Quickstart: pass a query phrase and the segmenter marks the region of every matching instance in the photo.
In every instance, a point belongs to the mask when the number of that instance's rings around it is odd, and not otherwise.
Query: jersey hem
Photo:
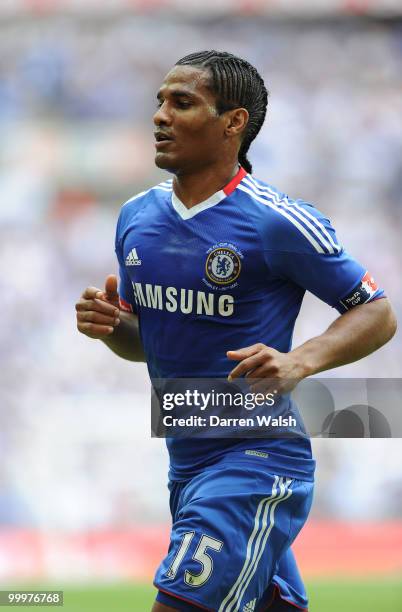
[[[171,464],[168,476],[170,482],[181,482],[190,480],[209,470],[219,469],[228,464],[233,467],[234,464],[245,469],[251,466],[257,467],[268,473],[280,476],[313,483],[316,464],[315,458],[309,458],[297,459],[298,466],[291,464],[293,458],[285,455],[278,455],[266,448],[267,458],[263,460],[244,455],[246,450],[241,450],[229,451],[212,463],[206,465],[202,465],[199,470],[195,471],[190,474],[180,474],[180,470],[174,469]]]

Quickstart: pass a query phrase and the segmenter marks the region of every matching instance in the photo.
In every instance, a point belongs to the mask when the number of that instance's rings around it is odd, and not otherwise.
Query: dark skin
[[[241,138],[248,121],[248,111],[242,107],[218,115],[216,108],[216,100],[209,87],[210,81],[209,71],[187,66],[175,66],[167,75],[157,95],[159,108],[154,116],[155,131],[168,135],[172,139],[156,145],[155,163],[158,167],[174,173],[173,188],[179,199],[189,208],[199,203],[224,187],[238,171],[238,153],[241,143]]]
[[[132,361],[141,362],[146,361],[141,342],[139,332],[138,317],[131,313],[125,312],[119,308],[119,295],[117,291],[118,281],[116,275],[110,275],[106,278],[104,290],[94,287],[87,287],[76,304],[77,329],[89,338],[102,340],[112,351],[120,357]]]
[[[175,66],[167,75],[158,93],[159,108],[153,117],[157,138],[166,137],[170,139],[156,145],[155,165],[174,173],[173,189],[180,200],[190,209],[224,187],[236,173],[238,168],[238,154],[242,137],[248,121],[248,111],[241,107],[219,115],[216,110],[215,98],[211,91],[209,71],[188,66]],[[230,380],[244,375],[249,379],[254,391],[270,390],[273,384],[278,391],[289,390],[305,377],[359,360],[376,350],[390,340],[396,331],[396,318],[387,298],[359,306],[336,319],[325,332],[286,354],[260,343],[227,351],[227,358],[237,363],[229,375]],[[89,286],[76,304],[78,330],[89,337],[101,340],[120,357],[134,361],[145,361],[139,334],[137,316],[120,310],[116,276],[111,275],[106,278],[104,290]],[[171,612],[175,609],[155,602],[151,612]]]

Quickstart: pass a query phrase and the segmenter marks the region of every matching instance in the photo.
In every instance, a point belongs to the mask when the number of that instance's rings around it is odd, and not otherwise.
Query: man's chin
[[[161,152],[157,152],[155,156],[155,165],[159,168],[170,172],[174,172],[178,167],[178,166],[174,159],[169,155]]]

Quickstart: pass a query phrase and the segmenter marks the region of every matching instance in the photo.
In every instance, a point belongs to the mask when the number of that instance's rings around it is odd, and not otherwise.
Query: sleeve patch
[[[363,277],[359,283],[348,295],[343,298],[340,302],[345,309],[349,310],[357,306],[365,303],[371,300],[378,290],[378,287],[376,283],[367,270]]]

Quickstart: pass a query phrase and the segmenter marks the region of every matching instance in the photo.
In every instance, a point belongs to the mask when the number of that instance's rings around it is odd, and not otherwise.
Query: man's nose
[[[154,115],[153,119],[154,123],[156,126],[165,125],[170,125],[172,121],[171,116],[168,110],[167,103],[163,102]]]

